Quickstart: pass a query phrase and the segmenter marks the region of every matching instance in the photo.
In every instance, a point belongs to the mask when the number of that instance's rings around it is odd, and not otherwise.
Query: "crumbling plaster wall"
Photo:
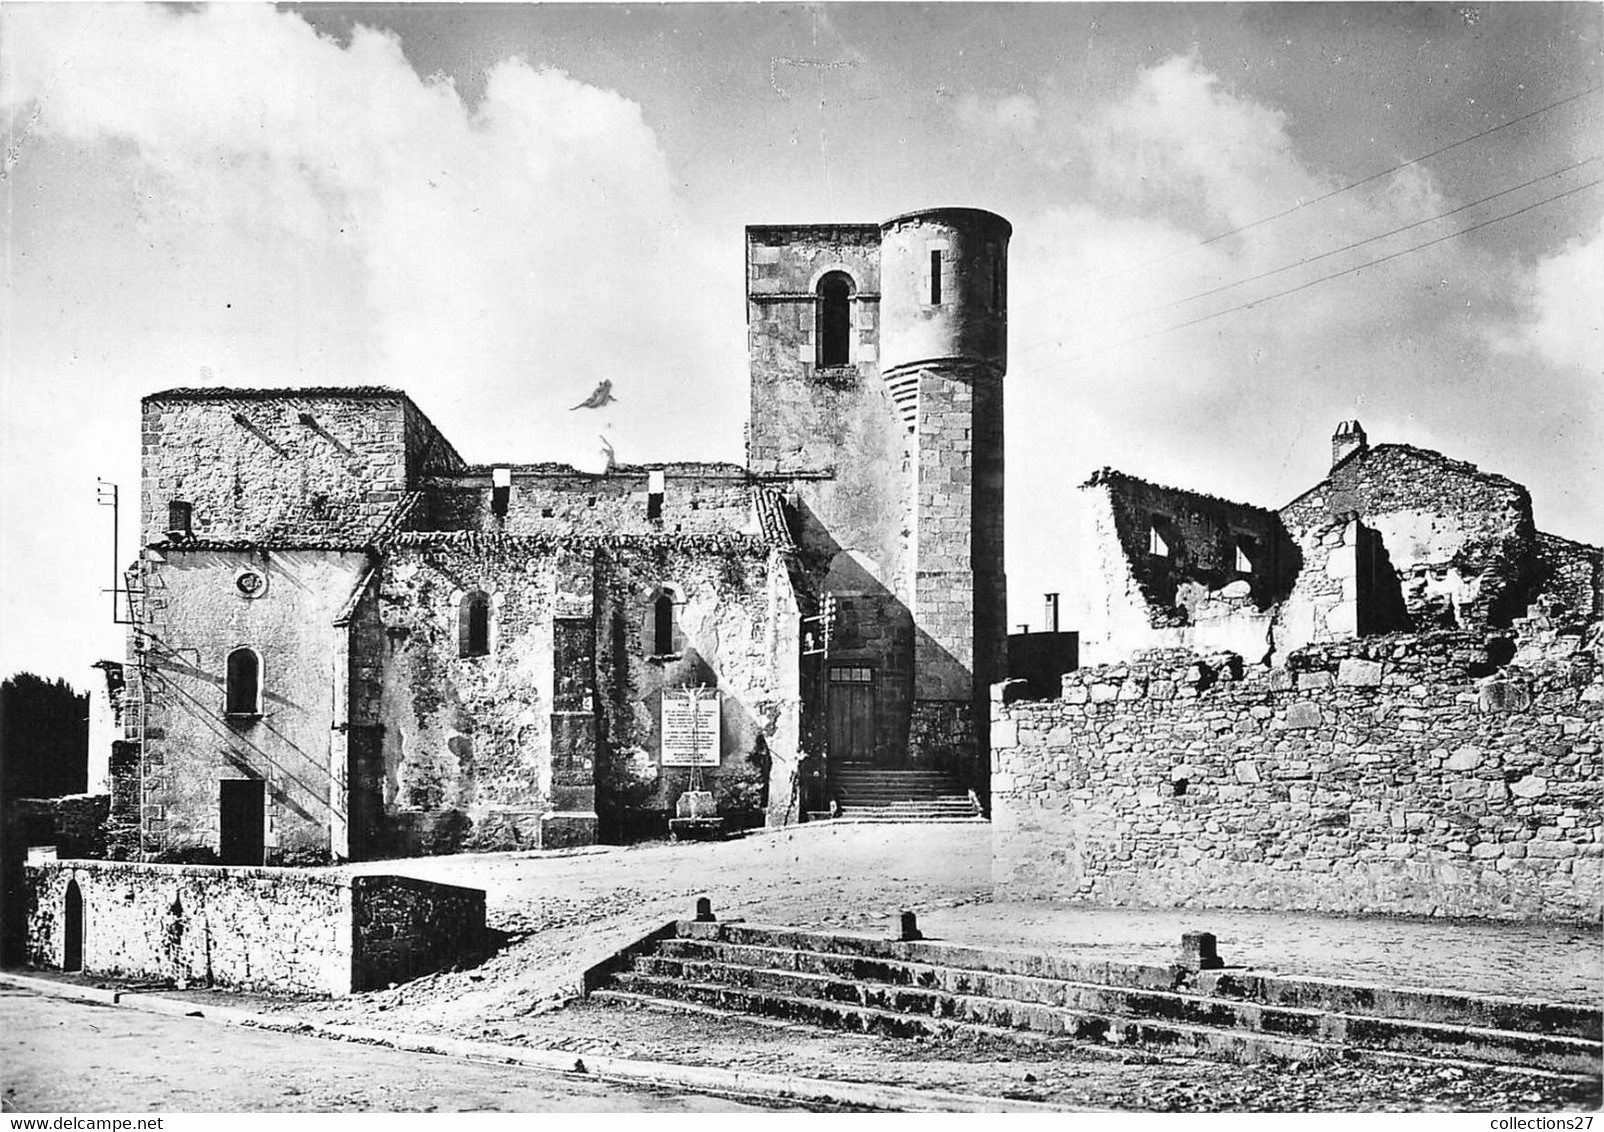
[[[553,607],[556,579],[553,545],[466,532],[400,538],[388,551],[377,604],[389,650],[381,665],[382,791],[388,849],[394,852],[448,852],[466,848],[505,848],[539,846],[539,816],[550,809],[551,768],[550,701],[553,685]],[[489,655],[463,657],[459,636],[462,599],[475,590],[487,594],[491,605]]]
[[[331,856],[331,772],[341,775],[331,744],[335,727],[346,722],[335,714],[347,673],[342,666],[344,629],[333,624],[371,562],[365,553],[353,551],[282,550],[229,551],[170,548],[147,571],[148,646],[145,650],[145,831],[151,853],[168,855],[219,850],[219,781],[240,778],[265,780],[267,863],[321,863]],[[225,715],[228,654],[241,645],[254,649],[261,659],[261,715],[253,719]],[[245,570],[258,574],[264,582],[248,597],[236,583]],[[139,814],[120,810],[113,818],[137,825]],[[131,797],[115,791],[121,807]]]
[[[1599,765],[1604,703],[1604,659],[1578,635],[1550,635],[1546,649],[1522,653],[1523,664],[1500,668],[1484,648],[1482,634],[1446,633],[1383,637],[1305,648],[1275,670],[1240,666],[1240,658],[1167,653],[1066,674],[1060,700],[1009,703],[1003,686],[993,704],[994,879],[999,897],[1159,907],[1223,907],[1596,921],[1604,907],[1604,813]]]
[[[660,718],[664,690],[684,686],[716,688],[720,693],[720,766],[700,772],[722,815],[733,824],[758,824],[790,813],[799,745],[800,714],[795,599],[782,561],[759,543],[721,540],[698,546],[666,541],[662,543],[608,546],[599,551],[597,605],[597,691],[603,716],[597,789],[605,836],[649,831],[671,813],[680,794],[692,785],[692,769],[662,766]],[[656,653],[650,641],[654,601],[666,586],[675,597],[673,651]]]

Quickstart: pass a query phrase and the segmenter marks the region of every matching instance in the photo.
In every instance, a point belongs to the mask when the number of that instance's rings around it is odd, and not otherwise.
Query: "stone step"
[[[1596,1076],[1601,1059],[1601,1013],[1593,1007],[1411,988],[1388,988],[1338,980],[1297,978],[1242,969],[1196,971],[1186,967],[1090,960],[956,945],[733,923],[678,921],[659,930],[585,975],[586,991],[609,990],[786,1020],[904,1036],[946,1034],[954,1026],[1043,1038],[1136,1042],[1158,1049],[1248,1060],[1269,1056],[1309,1059],[1344,1050],[1346,1056],[1436,1064],[1449,1062],[1535,1073]]]
[[[636,957],[632,974],[650,979],[728,986],[789,998],[818,998],[892,1011],[1055,1033],[1065,1032],[1061,1016],[1113,1016],[1327,1042],[1372,1051],[1469,1058],[1484,1063],[1534,1066],[1562,1073],[1584,1073],[1598,1063],[1599,1044],[1581,1039],[1407,1020],[1356,1016],[1292,1007],[1269,1006],[1202,995],[920,966],[899,972],[844,956],[797,953],[794,967],[775,949],[742,949],[740,963],[714,946],[712,957],[688,958],[679,953],[698,949],[667,946],[660,953]]]
[[[1342,1047],[1319,1042],[1241,1031],[1038,1007],[1021,1011],[1018,1004],[977,1000],[966,1004],[963,1013],[948,1017],[906,1013],[850,1002],[791,996],[720,984],[622,974],[608,991],[648,999],[688,1002],[729,1011],[889,1037],[949,1037],[959,1033],[984,1033],[1013,1040],[1066,1039],[1136,1045],[1174,1053],[1220,1057],[1248,1063],[1269,1058],[1324,1061],[1343,1057]]]
[[[1174,966],[976,947],[934,940],[904,941],[885,937],[737,923],[680,922],[662,938],[678,942],[692,940],[765,949],[888,961],[883,970],[922,966],[955,968],[967,971],[1164,990],[1186,987],[1204,995],[1265,1004],[1577,1037],[1596,1042],[1604,1038],[1604,1016],[1597,1007],[1437,989],[1380,986],[1351,981],[1233,968],[1197,972]]]

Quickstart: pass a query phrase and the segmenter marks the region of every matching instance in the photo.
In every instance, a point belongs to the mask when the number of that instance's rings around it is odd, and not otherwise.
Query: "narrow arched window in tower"
[[[817,324],[816,328],[817,362],[818,366],[839,366],[851,364],[851,302],[854,288],[851,278],[843,272],[830,272],[820,279],[817,289]]]
[[[486,656],[490,651],[490,627],[491,605],[488,595],[480,591],[475,591],[463,597],[459,612],[459,655],[463,657]]]
[[[250,647],[238,647],[228,654],[226,665],[226,681],[225,714],[232,716],[260,716],[261,680],[261,664],[259,655]]]
[[[664,591],[658,596],[653,604],[653,655],[666,655],[673,652],[673,637],[674,605],[672,595]]]

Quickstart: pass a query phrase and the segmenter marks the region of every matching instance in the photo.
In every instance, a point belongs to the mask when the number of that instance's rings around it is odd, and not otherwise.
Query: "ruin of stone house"
[[[1527,490],[1507,478],[1411,445],[1369,443],[1357,421],[1338,427],[1328,476],[1277,512],[1156,485],[1105,468],[1086,482],[1085,580],[1079,593],[1082,660],[1047,696],[1017,680],[995,688],[992,731],[993,873],[998,898],[1158,907],[1233,907],[1597,922],[1604,905],[1604,784],[1599,775],[1604,698],[1600,549],[1537,531]]]
[[[405,393],[387,388],[173,389],[143,399],[142,552],[131,579],[140,623],[131,631],[125,737],[112,758],[114,855],[279,864],[466,849],[572,845],[655,832],[699,777],[730,824],[783,823],[828,800],[848,772],[903,773],[984,795],[988,780],[987,687],[1003,675],[1006,634],[1002,520],[1007,221],[981,210],[940,208],[868,225],[761,225],[747,229],[747,305],[751,375],[747,462],[617,466],[597,476],[552,463],[469,464]],[[835,612],[827,654],[818,617],[827,596]]]
[[[1604,552],[1536,529],[1529,492],[1517,482],[1439,453],[1405,444],[1370,444],[1358,421],[1345,421],[1332,436],[1332,465],[1325,479],[1276,511],[1155,484],[1107,468],[1083,483],[1082,574],[1073,596],[1083,664],[1110,663],[1156,647],[1235,653],[1251,663],[1267,661],[1304,645],[1383,633],[1451,629],[1475,631],[1505,627],[1536,605],[1587,621],[1604,614]]]

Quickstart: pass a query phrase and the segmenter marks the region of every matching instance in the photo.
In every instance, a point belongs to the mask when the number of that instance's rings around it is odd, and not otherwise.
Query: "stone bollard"
[[[1216,951],[1217,943],[1216,937],[1210,932],[1187,932],[1182,935],[1180,956],[1178,962],[1181,967],[1193,970],[1211,970],[1225,966]]]
[[[712,910],[710,898],[704,896],[697,899],[695,917],[695,922],[716,922],[716,918]]]
[[[913,941],[922,940],[924,937],[917,925],[916,913],[904,910],[901,914],[900,941]]]

